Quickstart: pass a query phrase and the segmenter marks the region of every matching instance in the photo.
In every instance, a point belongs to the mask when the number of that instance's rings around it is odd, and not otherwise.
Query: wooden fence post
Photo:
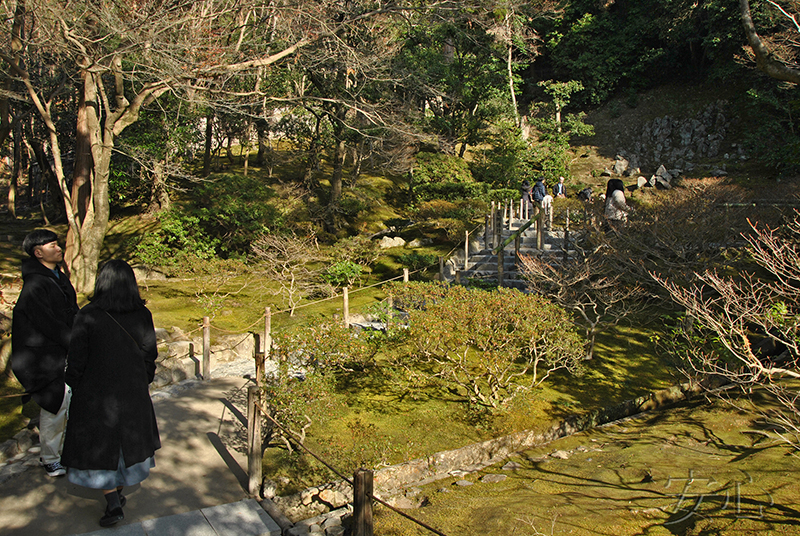
[[[408,268],[404,268],[403,271],[403,282],[409,282],[409,270]]]
[[[465,247],[464,251],[465,255],[464,264],[464,270],[468,270],[469,254],[469,231],[465,231]]]
[[[541,205],[538,208],[538,212],[536,216],[537,220],[536,227],[537,249],[542,251],[543,247],[544,227],[544,219],[545,213]]]
[[[343,287],[343,310],[344,324],[345,328],[350,328],[349,303],[349,291],[348,287]]]
[[[261,423],[260,412],[256,405],[259,400],[259,388],[256,386],[249,386],[247,400],[247,443],[248,465],[248,491],[251,496],[258,497],[262,479],[262,462]]]
[[[203,316],[203,354],[202,373],[202,377],[205,381],[211,378],[210,370],[211,366],[210,345],[210,318],[207,316]]]
[[[260,381],[264,370],[264,355],[260,348],[261,348],[261,338],[260,334],[256,333],[252,333],[254,340],[253,357],[255,365],[255,374],[256,382]]]
[[[264,341],[264,358],[268,359],[270,354],[272,341],[271,330],[271,307],[265,307],[265,318]]]
[[[492,201],[491,204],[490,222],[491,228],[492,246],[494,246],[495,227],[496,217],[495,201]]]
[[[497,255],[497,261],[498,283],[498,287],[503,287],[504,283],[504,248],[500,248]]]
[[[565,263],[568,259],[569,243],[569,226],[570,222],[569,207],[567,207],[566,212],[566,219],[564,235],[563,243],[564,245],[564,259]]]
[[[354,536],[373,536],[373,528],[372,505],[371,499],[373,491],[373,472],[369,470],[359,469],[354,474],[354,510],[353,514],[354,524]]]

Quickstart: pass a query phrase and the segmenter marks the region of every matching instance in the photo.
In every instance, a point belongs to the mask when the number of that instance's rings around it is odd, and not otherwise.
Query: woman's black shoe
[[[104,515],[100,519],[99,524],[104,527],[112,526],[118,522],[124,519],[124,515],[123,511],[121,507],[109,511],[107,508]]]

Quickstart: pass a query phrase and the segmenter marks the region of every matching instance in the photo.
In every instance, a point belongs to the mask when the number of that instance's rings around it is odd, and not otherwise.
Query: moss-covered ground
[[[782,443],[754,444],[752,434],[742,433],[755,427],[751,417],[734,411],[727,405],[702,401],[675,409],[653,413],[581,433],[525,452],[478,473],[439,481],[420,488],[420,496],[427,496],[427,505],[407,513],[447,535],[470,536],[499,535],[529,536],[570,534],[578,536],[691,535],[800,535],[800,496],[797,491],[798,454]],[[384,536],[426,535],[431,533],[380,505],[375,512],[375,533]],[[483,483],[484,476],[497,474],[508,475],[499,483]],[[502,467],[510,460],[517,468]]]

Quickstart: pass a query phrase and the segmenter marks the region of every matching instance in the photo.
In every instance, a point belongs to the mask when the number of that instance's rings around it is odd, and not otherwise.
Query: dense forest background
[[[141,260],[157,263],[189,249],[196,257],[235,257],[250,254],[253,238],[264,233],[311,232],[328,244],[363,230],[350,226],[366,201],[346,193],[366,171],[402,178],[407,184],[390,195],[395,205],[410,212],[432,198],[462,202],[459,215],[473,215],[463,202],[515,197],[520,180],[542,174],[549,182],[574,173],[575,145],[598,142],[586,114],[602,109],[613,118],[635,112],[642,96],[654,88],[677,85],[726,102],[730,127],[721,153],[736,152],[739,169],[778,180],[796,176],[799,165],[796,2],[650,1],[419,2],[237,1],[98,3],[23,0],[5,3],[0,140],[8,174],[7,214],[14,218],[43,204],[45,220],[68,222],[66,261],[78,290],[91,289],[110,215],[125,209],[160,215],[160,228],[139,250]],[[620,124],[617,132],[604,132],[606,157],[613,158],[627,125]],[[294,203],[270,203],[278,191],[262,177],[276,178]],[[698,165],[682,172],[701,175],[721,164]],[[658,117],[657,107],[650,106],[641,121]],[[191,209],[180,203],[192,197]]]

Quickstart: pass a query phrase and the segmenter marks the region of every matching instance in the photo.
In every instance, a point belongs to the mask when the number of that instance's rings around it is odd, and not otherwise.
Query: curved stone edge
[[[711,389],[720,387],[722,383],[715,378],[705,383],[685,383],[661,390],[612,406],[567,419],[543,432],[528,430],[446,451],[381,469],[374,472],[374,483],[375,495],[385,500],[402,493],[407,487],[424,485],[453,475],[479,471],[519,452],[543,445],[579,432],[651,411],[664,409],[697,397]],[[347,482],[339,481],[306,489],[293,495],[282,497],[277,496],[271,499],[289,518],[299,524],[306,520],[347,505],[352,499],[352,490]]]

